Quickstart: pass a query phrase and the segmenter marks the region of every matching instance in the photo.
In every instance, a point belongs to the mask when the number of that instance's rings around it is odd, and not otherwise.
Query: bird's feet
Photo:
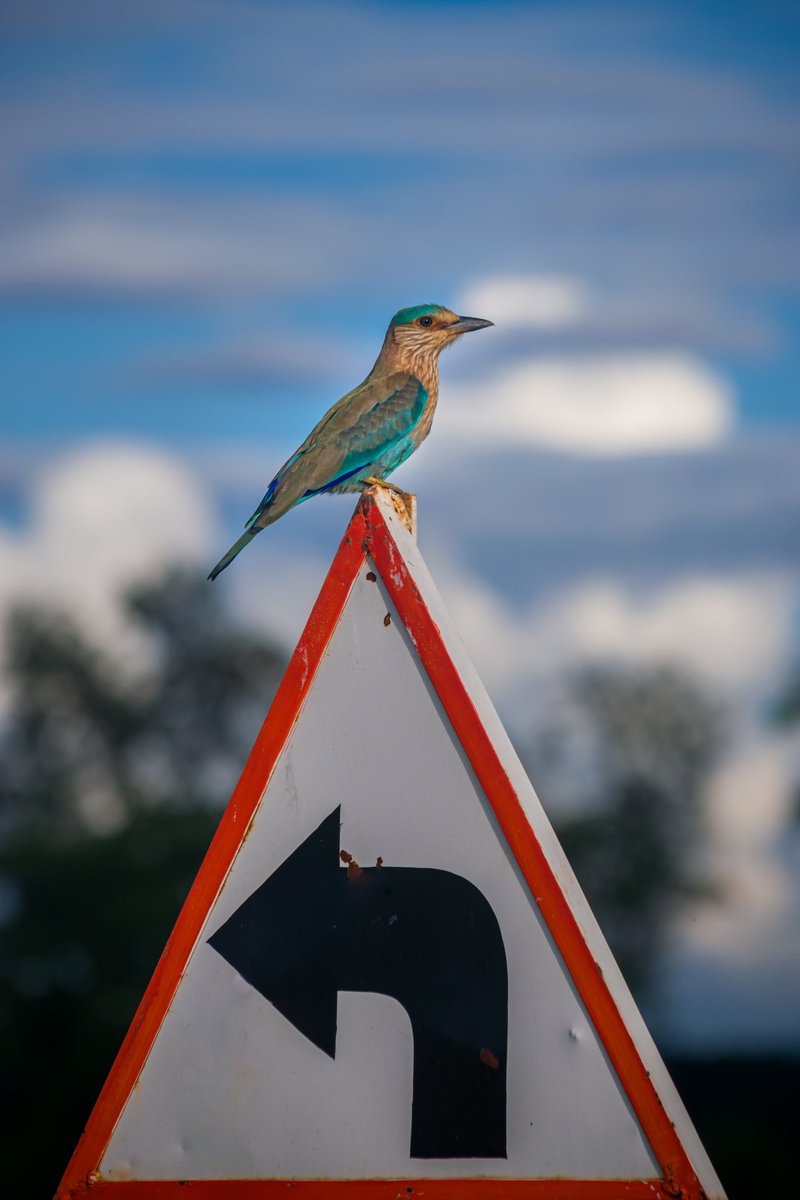
[[[409,500],[411,494],[404,491],[397,486],[387,481],[374,476],[370,476],[364,478],[363,482],[372,486],[378,486],[388,490],[399,496],[406,502]]]
[[[366,485],[380,487],[389,491],[395,496],[402,506],[403,512],[397,512],[407,526],[413,533],[416,511],[416,495],[406,492],[397,486],[387,481],[371,475],[363,480]],[[395,508],[398,508],[397,501],[395,501]]]

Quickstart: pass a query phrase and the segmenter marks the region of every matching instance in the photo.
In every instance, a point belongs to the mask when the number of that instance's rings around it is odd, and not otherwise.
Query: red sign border
[[[326,1200],[420,1198],[440,1200],[630,1200],[708,1200],[699,1179],[672,1124],[544,852],[527,819],[519,799],[377,502],[376,488],[363,492],[242,774],[59,1187],[56,1200],[76,1200],[87,1195],[102,1200],[218,1200],[222,1195],[240,1200]],[[137,1081],[207,917],[241,845],[280,754],[298,716],[357,576],[369,556],[392,600],[537,903],[662,1172],[662,1177],[635,1180],[493,1179],[106,1181],[96,1171],[126,1102]]]

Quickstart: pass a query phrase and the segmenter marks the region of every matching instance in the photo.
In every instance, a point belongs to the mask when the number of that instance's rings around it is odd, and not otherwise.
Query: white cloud
[[[471,650],[491,692],[501,704],[519,706],[526,691],[529,705],[541,686],[584,664],[610,661],[641,665],[661,660],[679,663],[724,695],[735,697],[761,695],[778,679],[791,640],[792,596],[784,578],[758,576],[735,579],[705,577],[684,579],[647,594],[637,594],[612,579],[588,580],[557,593],[543,604],[521,611],[510,607],[484,583],[449,571],[443,582],[443,590],[458,627]]]
[[[291,650],[298,641],[321,587],[329,563],[322,561],[312,554],[295,551],[283,545],[279,552],[273,552],[264,537],[264,545],[256,545],[255,553],[263,558],[254,568],[252,555],[249,565],[242,564],[235,578],[230,580],[238,611],[250,627],[263,630],[264,634]],[[269,595],[268,606],[263,602],[266,589]],[[279,579],[280,587],[274,586],[276,575]]]
[[[476,316],[483,316],[506,328],[525,327],[545,329],[552,329],[575,324],[587,313],[589,306],[588,290],[580,280],[559,276],[507,276],[481,280],[470,287],[459,301],[459,311]]]
[[[188,293],[212,296],[218,291],[281,293],[290,288],[307,288],[329,279],[334,265],[356,248],[357,240],[353,226],[323,202],[294,197],[290,203],[277,198],[223,197],[210,202],[196,196],[190,205],[177,205],[173,199],[141,192],[118,198],[60,201],[47,210],[24,211],[0,233],[0,291],[65,289],[140,294]],[[313,247],[309,241],[309,230],[314,230]]]
[[[682,451],[703,448],[720,443],[733,428],[733,404],[729,388],[715,372],[691,355],[678,353],[616,354],[570,359],[553,358],[526,361],[500,370],[479,382],[448,389],[448,402],[436,416],[440,433],[443,425],[451,437],[476,444],[525,444],[577,455],[604,456]]]
[[[791,781],[794,775],[794,749],[789,736],[772,733],[744,739],[733,756],[725,762],[713,781],[709,799],[709,817],[715,837],[740,850],[746,850],[761,842],[762,847],[772,843],[785,828],[790,815],[791,801]]]
[[[577,651],[591,658],[606,654],[633,661],[677,660],[726,691],[748,688],[764,673],[777,669],[789,635],[789,598],[783,582],[762,579],[738,580],[695,578],[673,584],[645,599],[636,599],[617,584],[598,583],[579,590],[566,612],[573,629],[566,631]]]
[[[152,576],[174,563],[208,559],[216,523],[206,495],[186,468],[166,453],[126,442],[96,444],[73,452],[42,469],[33,486],[30,523],[22,530],[0,529],[0,620],[13,604],[32,601],[63,606],[95,637],[124,651],[128,634],[118,604],[121,591],[135,580]]]
[[[708,811],[711,846],[709,868],[722,890],[722,902],[699,906],[684,916],[664,980],[673,1035],[706,1051],[712,1046],[728,1047],[743,1043],[779,1046],[798,1043],[797,1000],[800,983],[800,923],[797,918],[800,897],[796,854],[787,853],[787,833],[797,746],[788,738],[753,727],[711,781]],[[708,1015],[709,995],[722,989],[727,999],[723,1009]]]
[[[792,739],[754,727],[746,730],[732,753],[717,770],[709,788],[707,814],[712,846],[709,868],[723,889],[724,903],[704,906],[684,925],[683,934],[687,944],[695,952],[722,957],[734,963],[757,959],[763,952],[766,940],[774,937],[776,925],[788,920],[796,903],[796,882],[791,879],[784,862],[773,852],[789,821],[794,773]]]

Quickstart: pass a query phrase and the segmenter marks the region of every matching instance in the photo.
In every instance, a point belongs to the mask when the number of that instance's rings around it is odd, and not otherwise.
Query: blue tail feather
[[[248,529],[226,553],[207,576],[208,580],[214,580],[233,560],[249,543],[256,534],[260,533],[262,527],[256,526]]]

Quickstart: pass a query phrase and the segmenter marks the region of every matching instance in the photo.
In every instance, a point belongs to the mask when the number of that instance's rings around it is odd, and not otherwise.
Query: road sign
[[[405,1198],[597,1200],[719,1200],[724,1194],[525,774],[462,648],[392,495],[373,488],[361,498],[253,751],[61,1185],[59,1196],[162,1200]]]

